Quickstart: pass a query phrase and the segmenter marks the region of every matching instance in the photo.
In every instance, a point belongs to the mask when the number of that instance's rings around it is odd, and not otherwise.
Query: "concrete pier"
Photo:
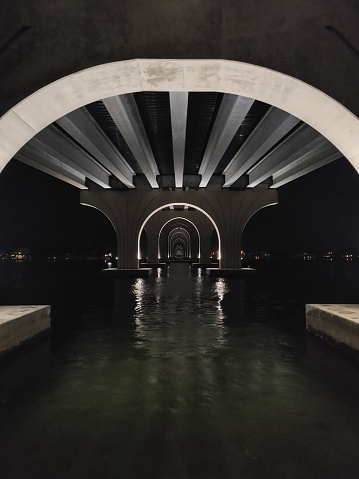
[[[0,306],[0,353],[10,350],[18,346],[22,343],[47,330],[50,328],[50,315],[51,309],[49,305],[33,306]]]
[[[306,326],[307,330],[327,336],[337,342],[345,345],[352,349],[359,350],[359,304],[308,304],[306,307]]]

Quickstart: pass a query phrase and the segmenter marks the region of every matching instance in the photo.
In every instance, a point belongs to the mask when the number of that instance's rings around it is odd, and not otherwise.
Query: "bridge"
[[[82,202],[96,207],[108,216],[115,228],[118,240],[118,264],[121,269],[138,269],[140,259],[139,242],[140,229],[145,227],[151,252],[147,259],[153,265],[174,256],[174,252],[154,254],[164,224],[147,223],[139,204],[146,198],[145,210],[149,216],[148,204],[153,204],[154,197],[152,190],[161,192],[162,208],[171,211],[173,219],[179,209],[196,212],[189,215],[198,224],[198,211],[210,212],[212,228],[197,226],[200,245],[196,258],[189,250],[196,236],[187,222],[181,226],[188,236],[176,242],[183,256],[203,265],[211,265],[210,247],[212,232],[215,227],[220,238],[228,234],[228,225],[223,222],[223,211],[233,208],[234,212],[226,221],[240,225],[239,231],[230,231],[230,247],[216,254],[221,268],[240,269],[240,240],[246,221],[256,212],[243,203],[243,198],[256,199],[259,208],[277,201],[273,190],[343,156],[323,135],[294,116],[278,108],[244,96],[214,92],[151,92],[147,91],[114,96],[96,101],[79,108],[60,118],[38,133],[16,153],[15,158],[27,164],[83,190],[89,189],[91,194],[82,193]],[[193,191],[201,191],[199,202]],[[129,201],[133,210],[128,217]],[[208,206],[201,204],[205,196]],[[222,248],[228,243],[222,240]]]
[[[52,7],[43,5],[41,15],[26,1],[18,11],[15,4],[4,13],[4,37],[0,53],[4,68],[0,83],[4,96],[0,104],[0,139],[0,167],[14,158],[81,189],[81,203],[97,208],[107,216],[113,225],[118,239],[119,269],[138,270],[140,234],[145,230],[149,239],[148,261],[155,264],[166,254],[159,249],[159,236],[167,220],[179,217],[184,237],[176,243],[185,257],[189,255],[189,236],[199,242],[197,250],[191,242],[191,258],[196,250],[197,260],[205,264],[210,262],[210,238],[214,229],[219,241],[219,268],[240,270],[240,241],[245,224],[258,209],[278,202],[278,188],[341,157],[347,158],[355,168],[359,168],[359,133],[357,85],[358,67],[357,31],[353,26],[359,13],[348,5],[342,12],[338,26],[330,23],[337,10],[325,0],[318,2],[309,22],[306,6],[290,2],[284,9],[274,2],[258,11],[258,18],[226,0],[193,6],[191,12],[178,6],[167,8],[147,4],[137,11],[129,1],[120,2],[121,22],[108,15],[99,24],[117,32],[117,40],[96,27],[96,39],[85,23],[74,23],[73,18],[83,18],[83,12],[64,0],[56,6],[56,15],[61,14],[64,20],[62,29],[52,23]],[[86,17],[95,25],[103,10],[91,4]],[[283,28],[275,28],[267,18],[281,20]],[[163,221],[154,221],[153,215],[163,215]]]
[[[262,186],[277,188],[342,156],[332,144],[315,130],[292,115],[280,109],[256,100],[242,96],[212,92],[139,92],[132,94],[119,95],[93,102],[62,117],[40,132],[19,151],[14,158],[82,189],[94,187],[119,190],[159,188],[163,190],[204,188],[214,190],[225,188],[240,190]]]

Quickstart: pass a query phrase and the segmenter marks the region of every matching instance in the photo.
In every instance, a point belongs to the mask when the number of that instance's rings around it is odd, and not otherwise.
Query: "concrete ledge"
[[[152,268],[127,269],[107,268],[108,269],[103,269],[102,272],[105,276],[118,277],[148,277],[153,274],[151,273],[153,272]]]
[[[218,268],[218,263],[192,263],[192,268]]]
[[[306,307],[306,329],[312,331],[322,334],[356,350],[359,350],[359,304],[308,304]]]
[[[235,276],[240,277],[244,277],[256,275],[257,271],[256,269],[252,268],[239,268],[241,269],[230,268],[226,269],[222,268],[206,268],[206,274],[212,277],[230,277]]]
[[[49,305],[33,306],[26,306],[0,306],[0,353],[11,350],[26,341],[47,330],[51,327],[50,322],[50,316],[51,308]]]
[[[140,266],[141,269],[145,268],[149,268],[158,269],[156,268],[166,269],[167,267],[167,263],[141,263]]]

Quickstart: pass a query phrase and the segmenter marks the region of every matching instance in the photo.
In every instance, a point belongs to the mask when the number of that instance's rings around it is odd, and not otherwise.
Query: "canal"
[[[215,279],[190,270],[186,264],[172,264],[167,273],[158,271],[151,279],[104,278],[101,274],[101,265],[95,262],[73,263],[0,263],[0,304],[52,304],[52,335],[0,360],[0,476],[7,479],[16,478],[194,479],[243,478],[357,478],[359,469],[359,363],[305,333],[304,303],[359,302],[359,269],[357,263],[266,263],[261,266],[258,277]]]

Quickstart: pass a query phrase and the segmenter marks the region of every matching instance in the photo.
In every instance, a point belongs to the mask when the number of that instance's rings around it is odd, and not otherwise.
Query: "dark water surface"
[[[148,279],[112,279],[102,277],[98,263],[52,264],[34,262],[30,264],[0,264],[0,304],[52,304],[52,336],[0,362],[0,478],[20,478],[112,478],[180,479],[215,478],[359,478],[359,364],[305,333],[304,303],[328,302],[354,303],[359,301],[359,270],[356,264],[303,263],[290,265],[264,264],[257,277],[244,279],[214,279],[191,273],[186,264],[172,264],[168,273]]]

